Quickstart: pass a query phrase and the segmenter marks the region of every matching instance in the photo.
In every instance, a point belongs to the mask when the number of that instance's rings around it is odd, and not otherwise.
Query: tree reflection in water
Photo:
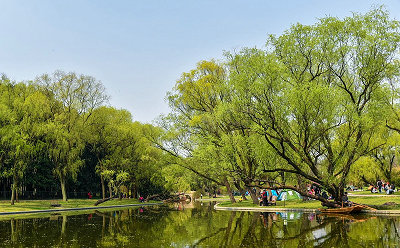
[[[203,206],[160,206],[144,208],[134,208],[115,211],[96,211],[90,214],[76,215],[55,215],[38,218],[24,219],[11,218],[0,221],[0,244],[4,247],[162,247],[170,246],[177,247],[397,247],[400,240],[400,217],[346,216],[335,216],[297,213],[270,213],[215,211],[211,203]]]

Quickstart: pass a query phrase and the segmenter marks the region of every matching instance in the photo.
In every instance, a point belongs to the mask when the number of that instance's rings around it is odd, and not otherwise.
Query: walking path
[[[134,204],[121,205],[101,206],[92,207],[74,208],[67,208],[57,209],[37,210],[25,211],[5,212],[0,212],[0,215],[7,215],[26,214],[45,213],[59,212],[74,211],[89,210],[102,209],[119,208],[128,207],[143,206],[160,205],[164,204],[161,202],[159,203],[154,203]]]
[[[361,197],[365,197],[363,196],[368,197],[400,197],[399,195],[395,195],[393,194],[389,195],[385,194],[358,194],[348,193],[348,196]]]

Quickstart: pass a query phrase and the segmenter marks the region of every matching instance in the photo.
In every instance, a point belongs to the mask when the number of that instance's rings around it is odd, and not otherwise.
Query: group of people
[[[318,197],[321,193],[321,190],[319,186],[315,184],[309,184],[308,186],[307,184],[307,189],[308,193],[312,195],[317,195]]]
[[[270,194],[268,190],[264,190],[260,192],[259,202],[260,206],[263,206],[276,205],[276,203],[278,196],[278,192],[275,190],[270,190],[271,194]]]
[[[388,182],[386,182],[382,180],[378,180],[376,184],[376,186],[371,185],[369,188],[369,189],[371,192],[372,193],[381,193],[383,191],[387,193],[385,194],[393,194],[395,191],[395,185]]]
[[[307,192],[312,195],[321,196],[325,199],[329,200],[333,198],[326,192],[327,191],[322,190],[320,186],[314,183],[312,184],[307,185]],[[311,200],[309,197],[308,200]]]

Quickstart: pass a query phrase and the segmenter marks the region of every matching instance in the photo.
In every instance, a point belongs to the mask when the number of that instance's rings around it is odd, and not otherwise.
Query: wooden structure
[[[343,214],[347,214],[359,212],[363,209],[363,207],[357,205],[357,206],[346,207],[338,208],[319,209],[318,210],[322,213],[328,213]]]
[[[321,213],[325,213],[340,214],[347,214],[358,213],[362,211],[363,209],[376,210],[376,209],[370,207],[365,205],[356,204],[354,203],[353,205],[348,207],[334,208],[322,209],[318,209]]]

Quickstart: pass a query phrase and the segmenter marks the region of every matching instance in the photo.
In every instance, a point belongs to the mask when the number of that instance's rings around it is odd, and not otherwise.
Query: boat
[[[350,214],[334,213],[321,213],[320,215],[325,217],[328,218],[333,218],[338,219],[345,220],[353,222],[363,222],[370,219],[375,219],[376,217],[377,216],[365,215],[354,215]]]
[[[365,207],[360,205],[356,205],[354,206],[338,208],[334,208],[322,209],[323,208],[317,209],[322,213],[328,213],[343,214],[347,214],[359,212],[365,208]]]

